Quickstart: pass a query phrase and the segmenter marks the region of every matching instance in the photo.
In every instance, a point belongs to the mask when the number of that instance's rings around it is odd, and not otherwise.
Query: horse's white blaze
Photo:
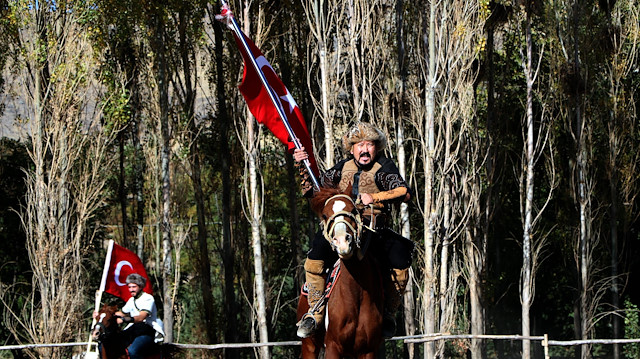
[[[332,209],[334,213],[335,213],[342,211],[345,207],[346,209],[346,203],[343,201],[338,200],[334,202]]]
[[[344,216],[337,216],[334,220],[335,224],[332,235],[332,242],[338,255],[342,258],[347,259],[352,256],[351,249],[351,245],[350,241],[347,241],[347,228],[346,221]],[[346,202],[342,200],[337,200],[332,204],[332,209],[333,213],[337,213],[344,210],[347,206]]]
[[[334,228],[333,238],[333,242],[336,248],[336,251],[340,257],[348,254],[350,250],[350,244],[347,240],[347,227],[344,221],[344,216],[340,216],[335,219],[336,220],[336,224]]]
[[[93,327],[92,332],[92,336],[97,339],[98,335],[99,337],[100,330],[100,326],[97,324],[102,323],[102,322],[106,316],[106,313],[101,313],[99,317],[96,322],[96,325]]]

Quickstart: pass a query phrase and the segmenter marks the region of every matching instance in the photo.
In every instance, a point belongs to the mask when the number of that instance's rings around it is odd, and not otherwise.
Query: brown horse
[[[317,358],[324,344],[326,359],[349,357],[373,359],[382,342],[383,284],[380,270],[373,256],[364,250],[362,231],[362,224],[356,205],[351,197],[336,190],[322,189],[311,200],[312,209],[323,219],[325,237],[340,257],[340,274],[327,301],[324,332],[319,327],[314,336],[302,340],[302,358]],[[306,296],[300,296],[297,314],[299,319],[309,308]]]
[[[120,328],[116,317],[117,307],[114,305],[109,305],[105,304],[99,311],[97,322],[92,331],[92,336],[100,345],[100,355],[102,359],[128,359],[127,347],[128,343],[126,335]],[[170,344],[153,344],[156,346],[151,354],[146,356],[146,359],[169,359],[179,352],[178,348],[174,345]]]

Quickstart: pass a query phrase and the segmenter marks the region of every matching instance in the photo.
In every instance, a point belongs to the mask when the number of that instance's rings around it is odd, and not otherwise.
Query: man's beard
[[[368,153],[364,153],[359,156],[358,161],[355,161],[358,167],[364,170],[368,170],[373,166],[375,157],[372,156]],[[360,161],[365,157],[369,159],[369,162],[365,164],[361,163]]]

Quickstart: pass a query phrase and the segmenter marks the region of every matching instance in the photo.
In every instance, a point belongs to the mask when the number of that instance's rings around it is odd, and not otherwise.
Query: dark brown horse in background
[[[116,312],[118,306],[105,304],[100,310],[96,325],[92,329],[92,336],[100,345],[100,355],[102,359],[128,359],[127,347],[128,343],[125,333],[121,330],[117,320]],[[155,344],[156,348],[153,350],[153,354],[147,355],[146,359],[170,359],[180,351],[175,345],[169,344]]]
[[[362,236],[362,223],[353,199],[348,195],[332,189],[321,189],[311,200],[312,209],[323,220],[325,237],[340,257],[341,273],[335,284],[327,303],[325,319],[325,332],[319,327],[314,336],[302,340],[302,358],[317,358],[324,345],[326,359],[349,357],[372,359],[382,343],[383,287],[380,268],[371,254],[363,251],[365,247]],[[308,310],[307,296],[300,296],[297,313],[298,321]]]

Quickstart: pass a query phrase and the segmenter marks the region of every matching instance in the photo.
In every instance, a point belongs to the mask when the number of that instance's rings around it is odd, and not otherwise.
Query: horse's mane
[[[347,194],[336,188],[328,188],[322,187],[310,200],[311,205],[311,209],[320,217],[324,208],[325,202],[330,198],[336,195],[341,194]]]
[[[107,303],[109,304],[104,304],[100,311],[106,313],[112,314],[112,315],[117,311],[117,307],[116,305],[112,303]]]

